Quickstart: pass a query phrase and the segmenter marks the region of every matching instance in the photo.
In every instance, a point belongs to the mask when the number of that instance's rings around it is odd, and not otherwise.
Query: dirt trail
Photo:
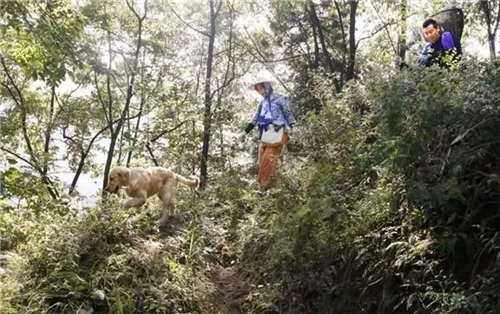
[[[243,313],[242,308],[248,293],[248,287],[241,274],[238,267],[225,267],[220,266],[212,271],[212,279],[216,288],[216,292],[215,296],[218,307],[218,313],[212,313],[215,314],[238,314]]]
[[[204,273],[205,280],[211,283],[211,288],[206,290],[206,298],[201,310],[203,314],[239,314],[243,313],[243,307],[249,292],[248,286],[238,266],[230,263],[235,258],[231,254],[229,247],[225,244],[220,244],[215,248],[211,248],[203,258],[208,267]],[[178,238],[187,230],[190,218],[186,214],[186,217],[182,217],[172,218],[169,224],[162,227],[159,236],[164,248],[168,248],[171,252],[176,252],[181,255],[179,248]]]

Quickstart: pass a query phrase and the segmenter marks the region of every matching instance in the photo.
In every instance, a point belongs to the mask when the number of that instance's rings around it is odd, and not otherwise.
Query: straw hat
[[[260,74],[257,78],[253,80],[251,84],[248,86],[250,90],[255,90],[255,85],[259,84],[260,83],[269,82],[274,90],[278,84],[278,82],[270,77],[269,75]]]

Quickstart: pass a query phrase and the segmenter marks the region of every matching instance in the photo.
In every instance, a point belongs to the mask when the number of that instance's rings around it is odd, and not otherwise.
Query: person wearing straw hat
[[[259,104],[252,120],[239,137],[242,142],[246,135],[256,126],[258,126],[260,144],[258,158],[258,175],[257,179],[259,186],[259,194],[263,194],[269,189],[275,186],[276,182],[276,175],[279,158],[288,139],[295,120],[290,109],[288,96],[273,91],[278,83],[273,79],[265,75],[259,75],[249,86],[250,89],[258,92],[263,98]]]

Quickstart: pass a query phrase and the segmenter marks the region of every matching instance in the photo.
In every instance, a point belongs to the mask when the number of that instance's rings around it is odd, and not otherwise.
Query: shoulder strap
[[[455,46],[457,50],[458,54],[462,54],[461,43],[459,38],[452,33],[452,37],[454,41]]]

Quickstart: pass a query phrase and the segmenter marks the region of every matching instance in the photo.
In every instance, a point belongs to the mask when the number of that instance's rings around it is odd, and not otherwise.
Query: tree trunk
[[[491,24],[489,22],[487,28],[488,34],[488,38],[490,54],[490,58],[492,61],[496,59],[496,48],[495,44],[496,36],[496,30],[493,30],[493,28]]]
[[[495,43],[496,35],[496,31],[498,27],[498,23],[497,22],[495,26],[493,26],[494,21],[492,19],[492,9],[490,5],[488,0],[481,0],[479,3],[482,12],[483,12],[487,28],[488,39],[490,52],[490,59],[493,60],[496,58],[496,50]],[[499,16],[500,14],[500,6],[499,8]],[[497,15],[497,19],[499,18]]]
[[[79,166],[78,164],[77,170],[71,184],[69,190],[70,195],[75,189],[80,176],[83,171],[83,168],[85,164],[86,159],[90,152],[96,139],[103,133],[109,129],[111,129],[114,124],[121,120],[121,117],[118,120],[112,121],[105,127],[95,134],[89,143],[86,149],[84,151],[82,146],[81,148]],[[74,139],[65,136],[65,132],[63,129],[63,137],[72,140]],[[135,116],[133,117],[129,117],[128,120],[133,119],[139,116]]]
[[[49,112],[49,115],[47,125],[45,132],[44,149],[43,163],[42,167],[42,171],[44,175],[47,175],[48,171],[48,167],[50,147],[51,134],[52,132],[55,107],[55,85],[53,85],[51,89],[50,114]]]
[[[209,149],[211,130],[211,107],[212,103],[211,86],[212,67],[216,26],[216,20],[218,12],[222,3],[222,0],[219,4],[219,8],[215,12],[214,2],[213,0],[209,0],[210,8],[210,27],[208,51],[208,55],[206,65],[205,95],[204,104],[205,102],[204,121],[203,143],[200,170],[200,187],[202,188],[206,187],[208,180],[208,173],[207,169],[208,167]]]
[[[407,24],[406,20],[407,16],[407,0],[402,0],[400,6],[401,4],[400,11],[400,17],[401,21],[400,28],[398,44],[399,46],[399,53],[398,53],[404,63],[405,60],[407,48]]]
[[[312,25],[317,29],[320,42],[324,55],[327,61],[327,65],[330,72],[333,74],[336,70],[335,66],[331,57],[328,51],[322,26],[315,9],[314,3],[310,0],[309,2],[310,12],[310,17]],[[337,79],[334,77],[334,84],[337,92],[341,91],[340,85]]]
[[[126,163],[126,167],[129,167],[132,159],[133,153],[133,148],[135,148],[138,138],[139,134],[140,124],[146,99],[144,93],[144,91],[141,91],[140,103],[139,108],[138,116],[135,127],[134,134],[132,139],[132,143],[131,148],[128,153]],[[145,80],[144,79],[144,71],[141,71],[141,81]],[[146,54],[144,52],[142,62],[145,63],[145,58]],[[161,77],[157,80],[161,81]]]
[[[125,128],[125,124],[124,126],[122,122],[122,125],[120,133],[120,134],[118,137],[117,144],[118,142],[118,155],[116,159],[117,166],[118,165],[122,165],[122,161],[123,145],[123,136]],[[128,129],[130,130],[130,122],[128,119],[129,115],[130,105],[125,115],[125,119],[127,119],[127,123],[129,127]]]
[[[120,119],[116,127],[116,128],[112,134],[110,145],[108,151],[105,167],[103,183],[103,191],[107,184],[107,179],[111,166],[114,154],[114,150],[121,131],[123,124],[124,119],[125,121],[127,111],[128,111],[133,93],[133,88],[135,81],[135,70],[136,66],[134,66],[134,69],[130,79],[129,85],[127,91],[126,102],[121,114]]]
[[[310,19],[312,28],[314,47],[314,61],[312,67],[313,69],[317,69],[319,67],[319,63],[320,55],[319,46],[317,36],[317,31],[315,26],[313,22],[312,13],[311,11],[310,13]]]
[[[141,99],[140,104],[138,116],[134,132],[134,134],[131,147],[134,148],[137,142],[138,134],[140,126],[140,123],[142,115],[144,103],[144,97],[145,96],[141,95]],[[126,167],[129,167],[131,162],[132,158],[133,151],[131,149],[128,153],[128,154],[126,162]]]
[[[496,55],[495,38],[496,36],[493,34],[489,34],[489,42],[490,54],[490,58],[491,60],[495,60],[496,59]]]
[[[356,12],[358,4],[358,0],[350,0],[350,5],[349,38],[349,60],[347,68],[346,77],[347,82],[355,77],[354,72],[355,65],[356,49],[355,33],[356,17]]]
[[[7,86],[6,86],[14,102],[16,103],[20,110],[22,131],[23,135],[30,159],[30,163],[33,167],[41,176],[42,181],[46,187],[48,192],[53,199],[57,199],[59,195],[57,188],[47,175],[43,168],[40,165],[39,159],[36,157],[40,154],[35,154],[33,146],[30,138],[28,132],[28,124],[27,109],[25,103],[24,98],[21,92],[14,79],[9,72],[6,64],[4,59],[0,54],[0,62],[4,71],[7,76],[9,81],[17,94],[17,98],[14,92]]]
[[[144,20],[147,14],[147,0],[144,3],[144,14],[141,18],[127,0],[126,2],[129,8],[134,14],[138,21],[138,35],[136,49],[134,56],[134,60],[126,95],[126,101],[116,128],[112,134],[111,141],[108,151],[104,174],[103,183],[103,191],[106,186],[109,173],[113,159],[115,146],[122,127],[130,106],[132,95],[133,97],[135,78],[138,66],[138,62],[140,51],[142,44],[142,28]]]
[[[335,1],[334,0],[339,20],[339,26],[341,30],[342,38],[342,46],[343,50],[342,57],[342,66],[340,80],[340,86],[342,89],[342,85],[343,87],[345,81],[346,63],[348,52],[347,40],[345,32],[342,14],[339,3]]]
[[[76,171],[69,189],[69,194],[72,194],[75,189],[80,176],[83,171],[83,167],[84,167],[87,155],[86,154],[82,152],[80,155],[80,161]],[[90,147],[93,145],[91,144],[88,146]]]

